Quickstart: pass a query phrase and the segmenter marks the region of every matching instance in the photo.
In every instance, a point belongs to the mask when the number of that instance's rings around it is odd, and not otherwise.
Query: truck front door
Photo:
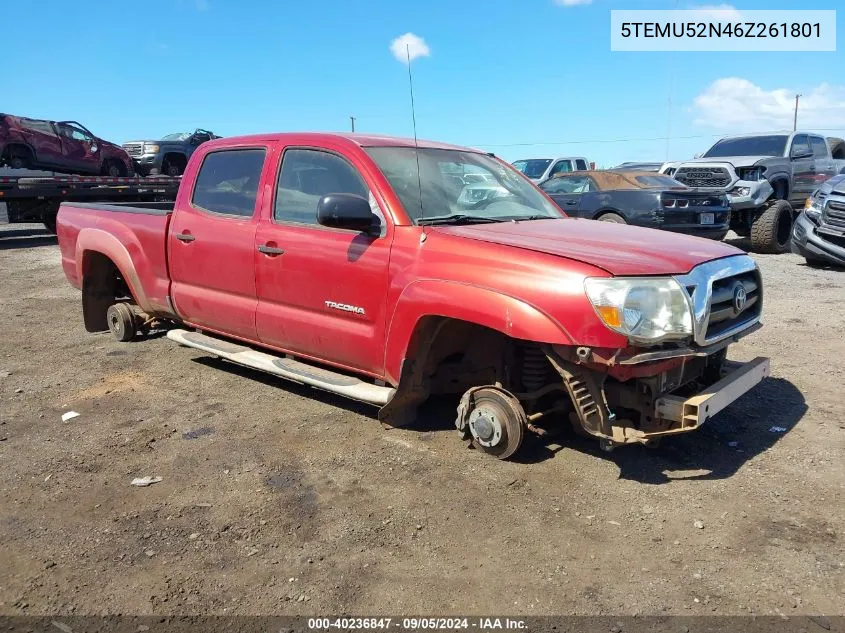
[[[255,317],[257,301],[254,264],[254,246],[262,178],[267,148],[259,146],[244,146],[209,152],[204,156],[196,174],[188,173],[183,178],[183,184],[194,183],[193,191],[180,191],[170,225],[167,245],[171,282],[171,297],[177,312],[186,321],[193,326],[256,341]]]
[[[388,268],[392,230],[369,191],[373,188],[362,172],[340,153],[321,148],[289,147],[284,150],[277,176],[274,199],[256,234],[254,251],[258,300],[256,324],[259,339],[268,346],[379,376],[383,375]],[[331,193],[352,193],[369,199],[374,210],[381,218],[381,233],[373,236],[355,231],[325,227],[317,224],[317,204],[321,197]]]

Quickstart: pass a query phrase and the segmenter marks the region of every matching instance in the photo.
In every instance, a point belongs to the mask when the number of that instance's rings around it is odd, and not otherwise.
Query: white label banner
[[[836,10],[739,10],[725,7],[682,10],[611,10],[611,51],[836,51]]]

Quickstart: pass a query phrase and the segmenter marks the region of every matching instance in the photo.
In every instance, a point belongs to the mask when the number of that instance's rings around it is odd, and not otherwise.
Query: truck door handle
[[[565,204],[569,206],[574,206],[578,203],[576,201],[568,200],[564,202],[566,203]]]
[[[270,256],[275,256],[279,255],[284,254],[284,250],[280,248],[267,245],[268,244],[258,245],[257,250],[260,252]]]
[[[197,238],[189,233],[181,233],[176,235],[176,239],[177,239],[183,242],[188,243],[193,241]]]

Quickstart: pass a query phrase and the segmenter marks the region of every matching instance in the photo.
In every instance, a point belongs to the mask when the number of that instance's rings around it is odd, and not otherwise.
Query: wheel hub
[[[501,442],[503,433],[501,424],[496,414],[492,411],[485,407],[481,407],[472,411],[470,415],[469,424],[470,431],[474,439],[481,445],[485,447],[495,447]]]

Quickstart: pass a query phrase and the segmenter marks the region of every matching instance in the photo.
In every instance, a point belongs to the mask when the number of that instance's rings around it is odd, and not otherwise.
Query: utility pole
[[[799,99],[802,95],[800,94],[796,94],[795,97],[794,119],[793,126],[793,131],[797,131],[797,119]]]
[[[354,133],[355,131],[355,123],[356,117],[350,115],[349,117],[351,124],[351,132]]]

